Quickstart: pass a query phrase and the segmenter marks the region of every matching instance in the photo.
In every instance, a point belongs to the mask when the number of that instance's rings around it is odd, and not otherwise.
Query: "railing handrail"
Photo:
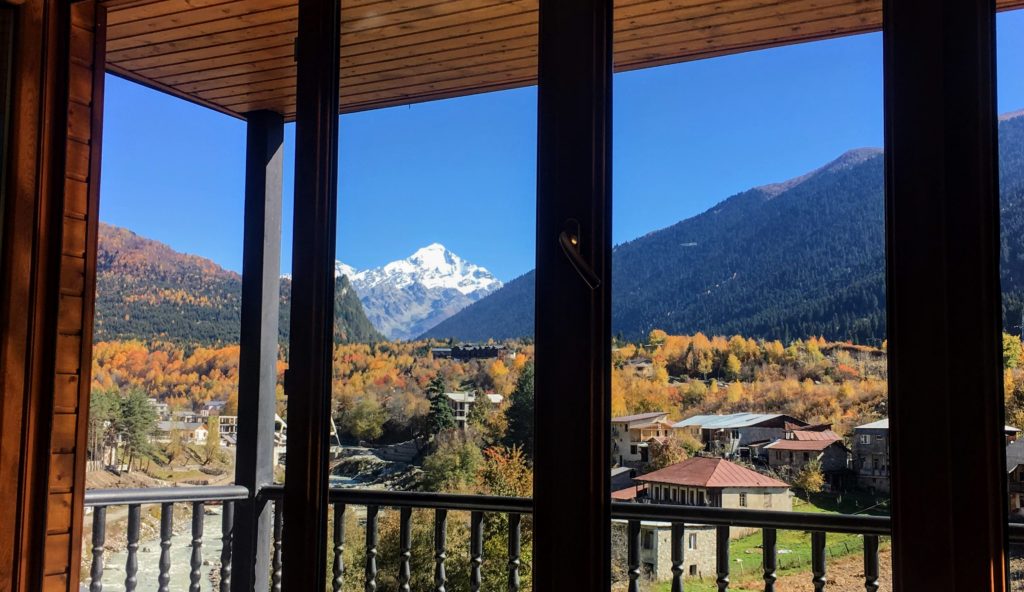
[[[625,502],[611,502],[611,519],[642,520],[661,522],[682,522],[690,524],[760,528],[775,528],[781,530],[814,530],[839,533],[887,536],[891,534],[891,518],[883,516],[852,515],[723,508],[666,504],[645,504]],[[361,506],[370,505],[385,507],[434,509],[529,514],[533,511],[533,499],[496,496],[338,488],[330,488],[330,502]],[[245,500],[250,497],[248,489],[238,485],[202,486],[87,490],[84,501],[86,507],[204,501],[209,502]],[[283,485],[269,485],[260,489],[258,496],[269,501],[283,499]],[[1024,544],[1024,524],[1010,523],[1008,527],[1009,541],[1016,544]]]
[[[250,498],[250,492],[246,487],[238,485],[224,485],[222,486],[193,486],[146,488],[102,489],[87,490],[84,497],[86,507],[134,504],[147,504],[181,502],[199,502],[244,500]]]
[[[891,533],[890,517],[884,516],[873,516],[744,509],[664,504],[641,504],[625,502],[612,502],[611,519],[642,520],[671,523],[680,522],[699,525],[762,528],[774,528],[780,530],[807,530],[837,533],[880,535],[885,536]]]
[[[334,503],[362,506],[399,507],[506,513],[531,514],[533,510],[533,502],[532,498],[462,494],[339,488],[329,488],[329,500]],[[279,500],[283,498],[284,487],[280,485],[271,485],[261,488],[259,497],[269,500]]]
[[[883,516],[851,515],[725,508],[666,504],[644,504],[624,502],[611,502],[612,519],[678,522],[716,526],[728,526],[793,530],[815,530],[856,534],[890,535],[890,518]],[[532,514],[534,501],[530,498],[478,495],[340,488],[330,488],[330,502],[361,506],[400,507],[462,511]],[[249,491],[244,486],[228,485],[224,486],[204,486],[89,490],[85,496],[85,506],[99,506],[179,502],[243,500],[249,498]],[[283,485],[269,485],[259,489],[261,499],[278,500],[283,499]],[[1011,539],[1024,541],[1024,525],[1011,525]]]

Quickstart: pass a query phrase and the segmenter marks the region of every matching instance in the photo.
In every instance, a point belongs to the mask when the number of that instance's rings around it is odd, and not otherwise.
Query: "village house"
[[[635,478],[636,482],[646,484],[646,492],[638,497],[637,501],[729,508],[743,508],[791,511],[792,501],[788,484],[721,458],[693,457],[679,463]]]
[[[784,438],[788,431],[808,427],[807,423],[794,417],[782,414],[737,413],[725,415],[697,415],[673,424],[677,433],[687,433],[700,441],[707,452],[728,458],[750,458],[750,446],[767,443]]]
[[[888,434],[889,424],[888,417],[874,422],[855,427],[853,434],[853,469],[856,475],[858,486],[875,492],[888,493],[890,488]],[[1003,432],[1006,443],[1010,444],[1017,440],[1019,429],[1005,424]]]
[[[223,414],[227,405],[227,401],[209,401],[203,405],[200,411],[200,415],[204,417],[215,416]]]
[[[199,413],[191,411],[173,411],[168,417],[169,420],[187,423],[201,423],[206,424],[207,418]]]
[[[628,488],[634,484],[633,480],[637,474],[637,470],[633,468],[620,466],[618,467],[613,467],[610,472],[610,489],[614,492]]]
[[[635,478],[636,485],[613,493],[612,500],[670,504],[783,511],[792,511],[792,495],[788,484],[720,458],[692,457],[680,463]],[[649,579],[660,581],[671,578],[671,524],[658,522],[643,522],[641,526],[641,559],[642,569]],[[684,575],[691,577],[701,577],[715,574],[715,531],[714,527],[686,524],[686,548],[684,554]],[[613,521],[613,539],[625,535],[626,522]],[[738,538],[751,533],[751,529],[731,528],[730,538]],[[626,548],[615,547],[618,554]]]
[[[672,577],[671,546],[671,523],[656,521],[641,521],[640,565],[642,577],[647,580],[658,582],[667,581]],[[714,581],[716,574],[716,528],[712,526],[686,523],[685,527],[683,577],[688,578],[709,578]],[[628,534],[628,520],[612,520],[612,533],[613,563],[626,566],[628,560],[626,540]]]
[[[668,419],[668,412],[651,412],[639,414],[611,418],[612,444],[612,460],[621,466],[638,466],[650,461],[649,444],[652,439],[662,440],[669,437],[673,434],[672,424]]]
[[[890,489],[889,467],[888,432],[889,425],[888,418],[855,427],[853,433],[853,468],[857,478],[858,486],[875,492],[888,493]]]
[[[460,429],[465,430],[472,406],[475,404],[477,395],[473,392],[451,392],[445,394],[453,414],[456,425]],[[503,396],[499,394],[490,393],[483,395],[494,405],[500,405],[503,401]]]
[[[170,442],[172,431],[177,431],[181,437],[181,441],[186,444],[204,445],[208,439],[209,431],[205,423],[197,422],[171,421],[159,421],[156,426],[156,433],[153,440],[160,442]]]
[[[168,403],[162,402],[155,398],[149,398],[148,400],[150,404],[153,408],[159,418],[163,419],[167,417],[169,413],[169,408]]]
[[[842,440],[840,436],[831,430],[794,430],[787,433],[784,439],[777,440],[764,446],[768,466],[775,471],[793,474],[800,471],[809,463],[813,461],[819,462],[823,476],[828,484],[834,488],[844,488],[844,478],[849,472],[851,453]]]
[[[1017,521],[1024,521],[1024,440],[1017,440],[1006,446],[1006,464],[1009,511],[1010,520]]]
[[[636,375],[647,378],[652,378],[654,375],[654,365],[649,359],[643,358],[634,358],[625,362],[624,367],[633,371]]]
[[[218,415],[219,432],[222,437],[229,436],[233,438],[237,435],[238,421],[238,416],[234,415]]]

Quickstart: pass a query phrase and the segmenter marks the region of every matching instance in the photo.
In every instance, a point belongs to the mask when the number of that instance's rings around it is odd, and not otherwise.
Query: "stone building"
[[[649,580],[659,582],[668,580],[672,577],[671,566],[671,524],[666,522],[642,521],[641,527],[640,566],[642,577]],[[685,528],[683,566],[684,578],[714,578],[716,574],[716,532],[714,526],[687,524]],[[628,535],[628,520],[612,520],[612,544],[613,564],[624,567],[628,565],[627,539]]]
[[[792,497],[788,484],[720,458],[695,457],[665,468],[635,478],[636,485],[612,493],[612,500],[664,504],[691,505],[783,511],[792,511]],[[641,525],[641,544],[640,553],[641,571],[649,580],[662,581],[671,578],[671,523],[643,521]],[[716,535],[714,526],[686,524],[683,568],[685,577],[713,577],[715,573],[716,549]],[[613,521],[613,560],[623,565],[627,560],[627,521]],[[731,528],[731,539],[749,535],[755,529]]]
[[[875,492],[889,493],[890,487],[888,434],[889,422],[886,418],[881,420],[855,427],[853,433],[853,469],[856,475],[858,486]]]

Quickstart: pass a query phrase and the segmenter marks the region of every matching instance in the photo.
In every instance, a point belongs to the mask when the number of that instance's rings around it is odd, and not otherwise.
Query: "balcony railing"
[[[200,487],[94,490],[86,492],[84,506],[93,508],[92,544],[89,592],[102,592],[106,541],[106,510],[112,506],[127,506],[128,512],[126,539],[125,592],[134,592],[138,585],[138,552],[140,540],[141,510],[143,505],[160,504],[160,548],[158,592],[169,592],[171,559],[171,541],[173,533],[173,510],[176,503],[188,503],[192,505],[190,575],[189,592],[198,592],[201,587],[201,570],[203,563],[204,516],[206,503],[222,503],[222,515],[220,592],[229,592],[231,585],[231,539],[233,524],[233,502],[248,499],[250,491],[240,486],[206,486]]]
[[[828,533],[862,535],[864,542],[864,587],[869,592],[879,590],[879,538],[891,534],[889,517],[731,509],[711,507],[612,502],[610,518],[627,521],[627,574],[630,592],[640,590],[641,567],[640,558],[642,520],[671,524],[671,555],[672,591],[683,591],[685,536],[690,525],[715,526],[716,536],[716,584],[720,592],[730,589],[730,527],[762,529],[763,541],[763,576],[766,592],[774,592],[777,575],[777,534],[779,530],[811,532],[811,583],[815,591],[824,591],[827,577],[826,546]],[[521,517],[532,513],[532,500],[525,498],[331,488],[329,497],[334,510],[332,590],[340,592],[346,569],[343,558],[345,540],[344,517],[348,506],[360,506],[366,509],[363,578],[368,590],[376,589],[378,576],[378,513],[383,507],[400,511],[399,558],[397,580],[401,591],[410,591],[412,547],[411,518],[413,509],[434,509],[434,581],[436,590],[443,590],[448,581],[446,532],[449,511],[470,512],[469,564],[470,590],[479,591],[482,581],[484,514],[507,514],[509,527],[507,568],[508,590],[515,592],[520,589]],[[200,591],[200,569],[202,565],[204,504],[223,503],[221,541],[220,592],[231,592],[231,562],[251,561],[246,557],[232,557],[233,502],[249,498],[247,489],[239,486],[100,490],[87,491],[85,505],[94,508],[90,581],[90,592],[102,591],[107,507],[127,505],[128,513],[125,591],[136,591],[141,505],[160,504],[160,529],[159,592],[169,591],[170,555],[174,504],[192,503],[190,592]],[[270,581],[271,591],[280,592],[282,567],[281,548],[283,486],[267,486],[257,493],[260,498],[274,503],[273,542]],[[1024,543],[1024,524],[1009,525],[1011,543]]]

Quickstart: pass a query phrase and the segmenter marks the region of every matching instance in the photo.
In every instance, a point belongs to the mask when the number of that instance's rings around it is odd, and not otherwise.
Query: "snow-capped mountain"
[[[336,262],[336,275],[347,275],[354,287],[369,319],[380,332],[392,339],[408,339],[418,336],[472,303],[500,288],[503,284],[486,269],[464,260],[437,242],[418,250],[408,258],[392,262],[378,268],[360,271],[341,262]]]

